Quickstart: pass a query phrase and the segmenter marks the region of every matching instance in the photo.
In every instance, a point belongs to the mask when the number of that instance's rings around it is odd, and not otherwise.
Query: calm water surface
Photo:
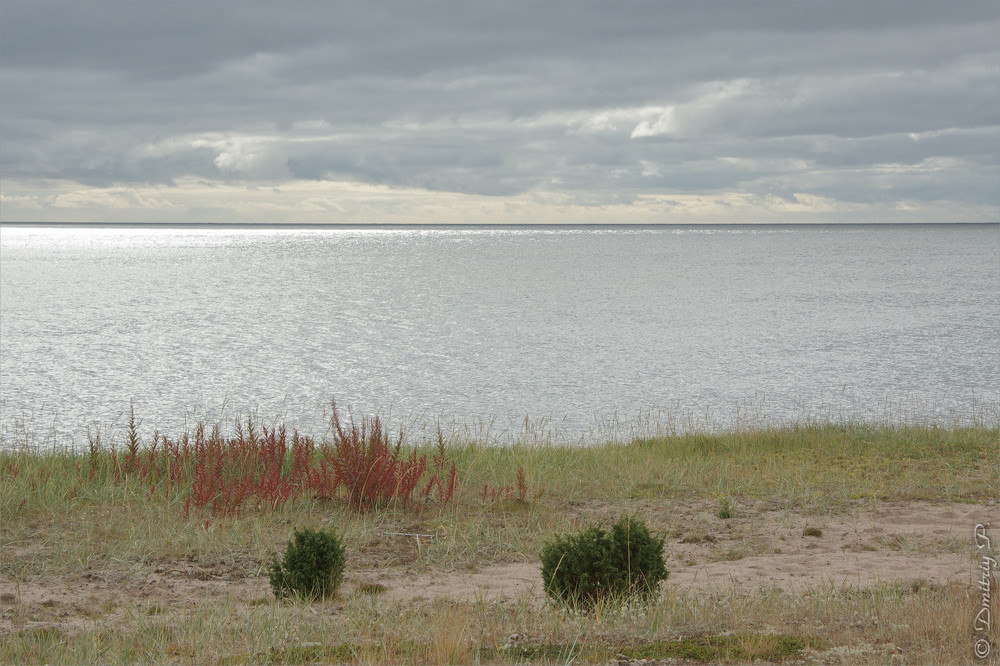
[[[996,225],[897,226],[512,228],[69,228],[4,226],[0,231],[0,397],[5,443],[24,427],[62,442],[85,443],[87,425],[109,427],[132,402],[144,426],[175,434],[192,421],[255,411],[319,435],[330,398],[362,415],[378,410],[393,419],[425,424],[438,420],[504,436],[527,430],[553,432],[563,439],[695,421],[727,425],[738,419],[781,421],[818,417],[953,419],[1000,403],[1000,228]]]

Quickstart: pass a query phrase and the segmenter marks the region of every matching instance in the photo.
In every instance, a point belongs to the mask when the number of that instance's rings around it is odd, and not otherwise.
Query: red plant
[[[519,467],[517,473],[516,485],[512,486],[511,485],[495,487],[485,484],[481,493],[482,498],[484,502],[495,502],[498,500],[513,500],[518,503],[523,504],[527,502],[528,491],[524,469]]]
[[[518,494],[517,501],[521,503],[526,502],[527,496],[527,490],[526,477],[523,468],[519,467],[517,471],[517,478],[516,485]]]
[[[438,501],[442,504],[450,502],[454,494],[457,473],[455,464],[452,463],[447,479],[447,482],[443,482],[439,474],[434,472],[421,494],[421,495],[426,504],[430,495],[435,487],[438,491]]]
[[[317,446],[313,440],[293,432],[290,442],[283,426],[270,429],[248,418],[245,423],[235,421],[235,436],[223,437],[217,424],[207,437],[204,424],[197,424],[192,436],[185,432],[178,441],[154,432],[150,446],[142,447],[134,414],[130,417],[127,447],[120,456],[114,448],[102,450],[99,433],[90,439],[90,478],[97,474],[101,453],[109,455],[116,482],[137,474],[149,485],[148,499],[162,486],[165,497],[182,494],[184,515],[188,517],[192,511],[210,511],[212,516],[236,515],[248,507],[276,507],[297,496],[309,495],[321,500],[337,500],[339,486],[344,485],[347,504],[360,509],[397,502],[404,507],[409,506],[427,468],[426,457],[413,452],[409,457],[401,454],[402,432],[393,446],[378,417],[355,424],[352,420],[346,427],[341,424],[334,405],[332,424],[335,432],[334,441]],[[454,463],[445,477],[445,453],[442,446],[434,458],[435,470],[421,495],[425,504],[436,487],[438,502],[450,502],[455,490],[456,472]]]
[[[345,427],[341,424],[335,402],[333,402],[331,422],[334,432],[334,451],[330,459],[337,481],[346,487],[348,503],[355,508],[360,509],[386,504],[393,500],[398,501],[405,507],[411,500],[413,491],[426,468],[426,457],[417,455],[415,450],[409,460],[401,459],[400,452],[403,434],[401,430],[395,445],[391,447],[388,435],[383,429],[380,418],[362,419],[360,426],[352,421]]]

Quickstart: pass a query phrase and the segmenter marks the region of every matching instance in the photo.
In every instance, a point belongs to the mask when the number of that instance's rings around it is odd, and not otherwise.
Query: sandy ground
[[[973,529],[982,522],[1000,526],[1000,505],[941,504],[911,503],[884,504],[880,509],[810,521],[773,510],[745,520],[718,521],[708,510],[718,504],[691,508],[685,517],[692,526],[667,540],[668,585],[678,591],[692,592],[728,589],[735,585],[747,592],[776,586],[792,591],[832,585],[861,587],[886,582],[968,585],[979,573],[973,551]],[[378,582],[386,586],[388,597],[407,600],[447,598],[465,600],[526,595],[543,598],[538,561],[491,566],[474,572],[434,572],[417,576],[398,570],[359,572],[350,578],[359,583]],[[771,552],[761,555],[742,556],[743,550],[759,550],[763,541]],[[807,526],[821,530],[822,536],[802,536]]]
[[[991,532],[1000,524],[1000,504],[883,503],[875,510],[860,510],[812,519],[760,505],[727,521],[714,516],[718,503],[688,503],[670,522],[677,526],[667,536],[668,586],[681,593],[729,589],[735,585],[748,592],[776,586],[794,591],[825,586],[866,586],[883,582],[971,585],[978,572],[973,533],[976,524],[992,523]],[[17,583],[4,579],[0,588],[3,633],[34,625],[82,628],[133,603],[170,609],[194,607],[213,600],[246,603],[271,598],[268,578],[259,565],[234,559],[207,563],[182,561],[149,565],[145,570],[115,571],[92,570],[85,573]],[[460,601],[502,598],[543,599],[538,562],[499,563],[474,570],[428,570],[420,564],[419,549],[412,537],[394,537],[417,555],[412,564],[398,567],[364,567],[365,557],[350,558],[342,595],[357,594],[362,585],[378,583],[386,588],[380,598],[414,602],[444,598]],[[822,530],[820,536],[804,536],[806,527]]]

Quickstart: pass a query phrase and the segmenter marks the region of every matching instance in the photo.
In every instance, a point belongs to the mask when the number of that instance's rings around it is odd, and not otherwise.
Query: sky
[[[585,0],[477,2],[70,1],[0,1],[0,221],[212,223],[582,223],[709,223],[1000,222],[1000,2],[960,0],[590,2]]]

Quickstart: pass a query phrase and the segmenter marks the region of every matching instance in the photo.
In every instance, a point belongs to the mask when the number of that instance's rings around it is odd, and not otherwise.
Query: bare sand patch
[[[972,537],[976,523],[1000,522],[999,505],[905,503],[885,503],[878,508],[816,518],[774,510],[721,521],[712,512],[710,502],[687,505],[680,528],[668,537],[666,552],[670,574],[667,584],[678,591],[700,592],[738,586],[747,591],[777,587],[791,592],[834,585],[859,587],[896,582],[903,584],[966,585],[978,574]],[[476,570],[421,573],[392,570],[356,572],[350,579],[383,584],[389,598],[404,600],[447,598],[458,600],[485,598],[543,597],[538,561],[494,565]],[[804,536],[805,529],[811,527],[821,532],[820,536]],[[742,554],[763,549],[765,554]]]
[[[693,593],[738,587],[748,592],[778,587],[793,592],[828,586],[862,587],[881,583],[970,585],[977,572],[972,534],[976,523],[1000,523],[1000,504],[883,503],[875,509],[844,512],[817,517],[763,507],[739,510],[731,520],[718,519],[710,502],[684,504],[666,544],[669,584],[674,590]],[[185,561],[159,563],[116,570],[112,566],[71,575],[44,576],[20,582],[4,578],[0,592],[4,633],[11,631],[14,617],[20,627],[36,625],[55,626],[68,630],[81,629],[137,606],[152,614],[213,603],[254,604],[271,599],[267,575],[259,563],[235,560],[208,564]],[[416,603],[441,599],[465,602],[480,599],[544,599],[538,561],[498,563],[473,570],[428,568],[418,561],[399,567],[349,567],[341,596],[359,595],[363,585],[379,584],[385,588],[379,599]],[[806,527],[821,531],[816,537],[803,535]]]

